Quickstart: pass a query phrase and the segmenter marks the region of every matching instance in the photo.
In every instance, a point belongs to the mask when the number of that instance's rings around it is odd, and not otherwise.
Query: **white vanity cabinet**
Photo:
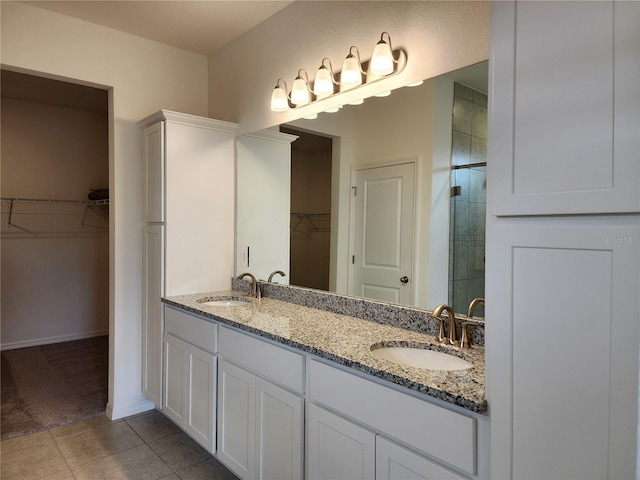
[[[310,404],[308,411],[307,456],[307,479],[312,480],[347,478],[354,480],[366,480],[375,478],[375,433],[359,425],[314,404]]]
[[[460,480],[465,478],[436,464],[428,459],[397,444],[381,436],[376,436],[376,480]]]
[[[215,453],[216,427],[216,384],[217,372],[216,365],[217,325],[206,320],[176,310],[165,306],[164,361],[164,413],[210,453]]]
[[[486,340],[487,398],[491,408],[491,478],[598,479],[638,478],[638,383],[640,260],[640,59],[640,2],[613,1],[579,2],[496,1],[491,3],[491,83],[488,134],[486,252]]]
[[[344,479],[357,480],[462,480],[466,478],[447,469],[419,454],[401,446],[378,434],[358,424],[348,420],[315,404],[310,404],[308,415],[308,445],[307,450],[308,480]]]
[[[164,290],[164,226],[160,224],[149,224],[143,228],[143,281],[142,336],[143,342],[142,349],[143,353],[142,360],[142,393],[160,409],[162,405],[162,361],[163,309],[161,300]]]
[[[220,331],[220,358],[218,376],[218,444],[217,457],[238,476],[244,479],[296,480],[303,477],[304,406],[304,356],[253,337],[221,326]]]
[[[476,419],[430,403],[346,371],[311,359],[309,363],[309,416],[307,443],[307,471],[309,479],[352,478],[462,479],[477,474],[477,424]]]
[[[640,15],[638,2],[617,1],[575,2],[499,1],[491,12],[492,89],[489,93],[491,118],[489,127],[490,161],[494,166],[488,195],[493,215],[540,215],[639,212],[640,201],[638,152],[640,148]]]
[[[144,395],[159,408],[163,408],[162,399],[163,318],[160,306],[161,297],[203,291],[227,290],[233,275],[235,172],[234,174],[236,124],[163,110],[137,123],[142,130],[143,160],[143,281],[142,336],[143,343],[142,386]]]

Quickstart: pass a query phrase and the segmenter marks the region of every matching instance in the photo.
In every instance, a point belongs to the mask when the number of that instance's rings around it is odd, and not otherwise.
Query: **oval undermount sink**
[[[419,348],[404,346],[381,346],[373,345],[371,348],[372,353],[377,356],[386,360],[403,365],[418,368],[433,370],[443,370],[448,371],[469,369],[473,367],[473,364],[459,357],[449,354],[424,348]]]
[[[248,299],[240,297],[208,297],[197,300],[199,304],[206,306],[229,307],[246,306],[250,304],[250,302]]]

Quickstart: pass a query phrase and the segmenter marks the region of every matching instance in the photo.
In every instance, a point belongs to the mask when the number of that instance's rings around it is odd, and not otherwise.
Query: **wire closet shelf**
[[[109,200],[67,200],[16,198],[0,198],[1,204],[1,219],[0,230],[3,236],[22,235],[42,236],[51,235],[78,235],[94,234],[108,230]]]

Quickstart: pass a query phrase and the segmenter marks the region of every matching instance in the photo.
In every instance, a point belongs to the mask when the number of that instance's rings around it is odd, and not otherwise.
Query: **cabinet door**
[[[217,455],[220,460],[237,475],[244,479],[254,479],[254,458],[255,414],[255,376],[248,372],[220,358],[219,362],[218,385],[218,446]]]
[[[375,434],[349,421],[315,405],[309,405],[307,448],[308,476],[309,480],[340,480],[344,479],[357,480],[369,480],[375,478]]]
[[[186,393],[187,375],[187,365],[186,360],[188,344],[185,342],[169,334],[165,334],[164,355],[164,413],[179,425],[184,426],[187,413]]]
[[[438,465],[427,459],[388,440],[383,437],[376,436],[376,480],[461,480],[464,478]]]
[[[491,371],[491,473],[494,478],[596,479],[635,478],[637,452],[639,319],[640,309],[637,293],[640,289],[640,223],[637,216],[610,216],[567,220],[558,218],[490,221],[494,234],[486,252],[494,266],[488,272],[487,304],[495,321],[487,331],[487,342],[509,348],[487,349],[487,372]]]
[[[216,417],[215,413],[216,395],[216,356],[188,344],[187,353],[187,392],[186,396],[187,406],[187,412],[185,430],[210,453],[215,453],[215,424]]]
[[[164,232],[164,227],[159,225],[153,225],[144,227],[143,238],[143,294],[142,331],[143,344],[142,379],[143,394],[159,408],[162,408],[162,345],[163,319],[164,311],[162,307],[161,298],[164,293],[164,258],[163,254]]]
[[[638,188],[640,136],[640,2],[539,2],[533,1],[511,2],[492,2],[491,19],[491,51],[492,89],[489,93],[490,103],[488,169],[488,206],[492,215],[526,215],[637,212],[640,208],[640,192]]]
[[[164,120],[148,127],[143,130],[143,218],[145,223],[161,223],[165,221],[164,205],[165,179],[165,159]]]
[[[302,459],[304,402],[303,398],[287,391],[257,376],[256,381],[256,437],[255,441],[256,477],[261,480],[297,480],[303,478],[303,464]]]

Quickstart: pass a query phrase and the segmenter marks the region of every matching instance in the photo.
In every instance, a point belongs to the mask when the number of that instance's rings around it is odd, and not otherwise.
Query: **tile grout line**
[[[69,464],[67,459],[62,451],[59,446],[57,441],[53,435],[51,435],[53,439],[54,444],[56,448],[60,454],[66,465],[68,470],[73,478],[76,479],[76,477],[70,465]],[[54,472],[57,473],[61,473],[59,472]]]
[[[109,454],[99,457],[93,459],[84,463],[80,463],[74,466],[70,466],[66,457],[61,450],[57,440],[54,436],[54,441],[70,471],[75,480],[76,477],[73,468],[78,468],[83,467],[97,461],[128,451],[141,445],[114,452],[110,452]],[[91,428],[65,436],[60,438],[61,441],[86,433],[99,430],[121,423],[125,423],[138,438],[145,444],[147,444],[130,425],[123,419],[118,419],[96,427]]]
[[[143,446],[159,460],[159,464],[165,466],[168,473],[158,478],[159,480],[173,476],[179,479],[184,477],[180,473],[198,465],[202,465],[216,459],[215,455],[207,453],[206,458],[202,458],[186,466],[178,464],[172,466],[171,460],[153,447],[152,443],[167,439],[179,433],[184,434],[184,430],[180,429],[172,433],[165,433],[160,437],[146,441],[143,437],[145,429],[136,428],[137,423],[133,420],[145,414],[142,414],[118,419],[114,421],[109,420],[104,423],[97,422],[86,426],[78,431],[70,429],[68,434],[63,430],[58,435],[54,435],[55,430],[63,427],[47,428],[47,440],[15,450],[22,450],[47,444],[53,440],[56,450],[64,462],[63,470],[51,473],[39,478],[45,478],[49,475],[62,474],[68,473],[75,480],[79,478],[73,469],[82,469],[91,463],[121,454]],[[91,437],[90,432],[96,432],[120,423],[124,423],[127,429],[135,434],[134,438],[141,442],[140,444],[99,457],[72,467],[69,462],[73,459],[73,455],[67,458],[62,447],[65,442],[81,434],[87,434]]]
[[[168,467],[171,472],[171,474],[161,477],[157,480],[160,480],[165,477],[167,477],[173,474],[179,477],[174,469],[162,458],[144,438],[140,435],[138,433],[132,425],[130,425],[126,418],[121,419],[129,426],[143,442],[145,446],[147,446],[153,453],[155,455]],[[135,418],[139,416],[136,415],[128,418]],[[161,438],[166,438],[165,436]],[[169,436],[171,435],[166,435]]]

